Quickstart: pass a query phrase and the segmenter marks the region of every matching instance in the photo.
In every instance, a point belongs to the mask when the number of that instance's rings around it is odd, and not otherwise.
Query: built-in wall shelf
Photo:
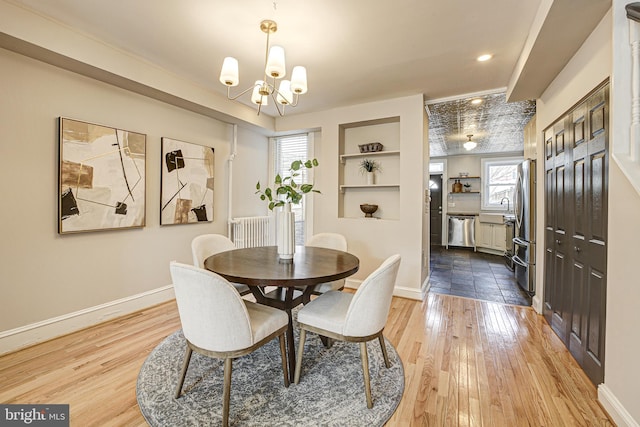
[[[468,176],[464,177],[460,176],[455,176],[457,177],[449,177],[448,179],[452,180],[461,179],[459,180],[470,179],[480,179],[480,177],[478,176]]]
[[[353,218],[364,217],[359,207],[362,203],[379,205],[374,216],[386,220],[399,220],[400,216],[401,146],[400,117],[396,116],[349,123],[339,124],[338,159],[338,218]],[[361,164],[364,159],[375,161],[380,168],[374,172],[374,184],[368,184],[370,177],[362,175]],[[383,145],[383,150],[370,152],[360,152],[360,145],[373,143],[378,142]]]
[[[480,192],[478,191],[465,191],[461,192],[449,192],[450,195],[461,195],[468,194],[466,195],[475,194],[480,194]]]
[[[348,154],[344,154],[340,155],[340,161],[343,165],[346,159],[353,158],[372,157],[386,155],[399,155],[401,151],[397,150],[392,150],[388,151],[384,151],[370,152],[362,153]]]
[[[363,185],[340,185],[340,192],[343,193],[347,189],[362,189],[383,188],[398,188],[399,190],[400,185],[398,184],[375,184],[369,185],[365,184]]]

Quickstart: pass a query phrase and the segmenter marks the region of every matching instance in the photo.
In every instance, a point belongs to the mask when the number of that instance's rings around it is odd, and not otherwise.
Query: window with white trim
[[[305,161],[312,158],[310,145],[311,141],[311,135],[305,133],[274,138],[272,146],[273,172],[273,178],[278,174],[283,178],[289,175],[289,170],[292,163],[297,160]],[[307,208],[309,204],[308,196],[304,196],[300,204],[292,204],[292,210],[295,214],[295,231],[296,245],[303,245],[306,240],[306,232]],[[302,174],[296,178],[296,183],[300,184],[312,182],[312,171],[303,168],[299,172]]]
[[[487,210],[506,210],[508,206],[513,207],[514,194],[517,178],[517,166],[521,163],[523,159],[518,157],[510,157],[506,158],[481,159],[482,171],[482,186],[483,190],[481,194],[482,204],[482,209]],[[508,198],[508,205],[506,200]]]

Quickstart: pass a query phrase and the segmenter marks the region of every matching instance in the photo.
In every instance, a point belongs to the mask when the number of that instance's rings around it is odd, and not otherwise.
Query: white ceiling
[[[261,19],[274,19],[280,28],[272,37],[272,44],[282,45],[286,51],[288,73],[295,64],[307,66],[309,92],[301,97],[299,106],[287,114],[307,113],[336,107],[421,93],[428,99],[449,98],[507,87],[519,65],[518,59],[526,44],[539,7],[559,4],[577,14],[595,4],[607,6],[608,0],[393,0],[278,0],[275,8],[272,0],[1,0],[23,7],[108,44],[129,52],[208,89],[226,93],[226,88],[217,81],[224,56],[235,56],[240,62],[240,85],[234,92],[249,86],[263,75],[266,36],[258,29]],[[564,34],[571,33],[568,26],[550,37],[551,44],[562,44]],[[476,57],[485,52],[495,56],[486,63],[477,62]],[[571,55],[583,41],[573,40],[574,45]],[[264,113],[277,115],[270,105]]]

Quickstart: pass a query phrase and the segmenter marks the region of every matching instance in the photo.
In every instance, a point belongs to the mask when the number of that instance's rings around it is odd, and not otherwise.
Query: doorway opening
[[[444,223],[444,217],[446,209],[443,204],[444,196],[443,186],[446,169],[446,159],[431,161],[429,165],[429,214],[430,246],[434,246],[438,247],[444,245],[443,237]]]

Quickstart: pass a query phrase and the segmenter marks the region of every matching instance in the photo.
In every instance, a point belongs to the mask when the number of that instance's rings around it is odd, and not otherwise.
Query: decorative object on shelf
[[[462,188],[463,186],[459,179],[456,179],[452,186],[452,192],[454,193],[458,193],[462,192]]]
[[[236,58],[226,57],[223,63],[219,79],[221,83],[227,86],[227,99],[234,100],[252,90],[251,101],[258,106],[258,116],[262,106],[268,105],[268,98],[271,97],[280,116],[284,116],[286,104],[292,107],[297,107],[298,96],[307,92],[307,75],[305,67],[297,66],[292,69],[291,80],[282,80],[276,89],[276,80],[285,77],[286,73],[284,49],[280,46],[269,46],[270,35],[277,31],[277,23],[272,20],[263,20],[260,24],[260,30],[267,34],[265,55],[266,61],[263,80],[257,80],[254,84],[235,96],[231,96],[230,88],[239,84],[238,62]]]
[[[146,135],[112,127],[99,125],[66,118],[59,117],[59,175],[58,230],[60,234],[102,230],[110,230],[141,227],[145,227],[146,175]]]
[[[382,169],[380,163],[370,159],[364,158],[360,163],[360,172],[367,175],[367,185],[375,185],[375,170],[381,171]]]
[[[291,210],[291,204],[299,204],[302,200],[303,196],[309,192],[320,193],[319,190],[314,189],[314,184],[305,183],[299,184],[295,182],[295,178],[300,176],[303,169],[311,169],[319,165],[316,158],[304,161],[300,160],[292,161],[289,171],[289,175],[283,178],[280,174],[276,175],[273,188],[267,187],[263,190],[259,181],[257,182],[255,194],[259,194],[260,199],[264,201],[269,201],[268,209],[272,210],[276,207],[284,207],[277,215],[277,221],[278,227],[277,238],[278,253],[282,262],[292,262],[293,256],[295,249],[295,215]]]
[[[468,136],[467,134],[468,140],[468,141],[463,144],[464,148],[468,151],[472,150],[472,149],[476,148],[477,145],[478,144],[470,139],[473,137],[473,134],[469,134]]]
[[[364,213],[366,218],[370,218],[374,216],[371,215],[376,212],[378,208],[378,205],[372,204],[361,204],[360,207],[361,211]]]
[[[358,145],[360,152],[360,153],[377,152],[378,152],[383,150],[383,146],[384,145],[379,142],[373,142],[375,143],[370,143],[366,144]]]
[[[471,188],[471,184],[467,183],[465,183],[464,185],[463,183],[464,191],[465,192],[470,192]]]
[[[459,175],[462,178],[468,178],[469,174],[468,172],[460,172]]]

